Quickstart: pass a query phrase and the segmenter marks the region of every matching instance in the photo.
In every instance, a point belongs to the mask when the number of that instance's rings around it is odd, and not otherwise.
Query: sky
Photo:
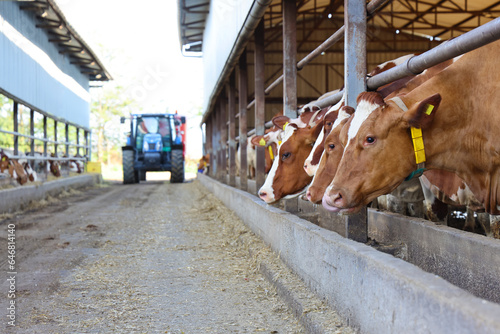
[[[199,126],[201,117],[197,116],[202,105],[203,85],[203,70],[201,58],[183,57],[180,50],[177,16],[177,1],[170,0],[79,0],[56,0],[57,4],[70,24],[90,47],[113,78],[113,81],[103,83],[103,88],[91,88],[91,94],[97,94],[96,90],[104,89],[108,86],[122,86],[126,95],[138,102],[144,112],[173,112],[177,110],[179,114],[187,116],[188,136],[186,146],[188,155],[194,158],[201,158],[201,132]]]

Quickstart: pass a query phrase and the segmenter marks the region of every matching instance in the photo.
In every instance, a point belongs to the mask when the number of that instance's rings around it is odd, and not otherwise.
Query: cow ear
[[[263,135],[259,135],[259,136],[256,135],[251,138],[251,143],[256,146],[266,146],[266,140],[265,140]]]
[[[278,116],[276,116],[272,119],[272,123],[280,129],[284,129],[284,126],[288,123],[290,122],[290,118],[286,116],[282,115]]]
[[[441,94],[437,93],[417,103],[407,112],[403,116],[408,123],[411,127],[422,128],[426,128],[431,124],[435,114],[440,104],[441,100]]]
[[[354,114],[355,110],[353,107],[349,106],[343,106],[341,109],[349,115],[353,116],[352,115]]]

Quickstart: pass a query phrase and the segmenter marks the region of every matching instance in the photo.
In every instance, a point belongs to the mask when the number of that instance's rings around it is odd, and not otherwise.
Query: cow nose
[[[343,207],[345,203],[344,199],[341,192],[340,191],[331,194],[330,197],[332,199],[332,203],[336,206],[339,207]]]
[[[262,200],[266,201],[268,196],[268,194],[264,191],[259,191],[259,196]]]
[[[310,190],[308,189],[306,193],[306,197],[308,201],[311,201],[312,196]]]

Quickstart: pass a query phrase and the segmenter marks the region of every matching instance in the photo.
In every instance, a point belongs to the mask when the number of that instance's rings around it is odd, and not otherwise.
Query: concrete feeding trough
[[[379,251],[370,246],[347,239],[335,232],[325,229],[285,211],[266,204],[255,196],[223,184],[203,175],[199,175],[198,180],[236,214],[279,255],[282,260],[316,293],[325,300],[352,326],[365,333],[500,333],[500,306],[498,302],[500,293],[498,256],[500,248],[498,241],[437,225],[430,222],[369,210],[369,234],[377,236],[379,241],[398,242],[404,245],[404,251],[400,258]],[[427,271],[438,271],[440,276]]]

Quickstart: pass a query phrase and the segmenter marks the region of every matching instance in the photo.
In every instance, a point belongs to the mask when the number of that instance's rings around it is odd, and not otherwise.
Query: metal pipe
[[[297,70],[301,70],[302,68],[331,47],[338,42],[344,37],[345,31],[345,26],[342,26],[326,40],[315,49],[303,58],[297,63]],[[368,16],[372,15],[379,9],[391,0],[373,0],[367,4],[366,11]],[[283,74],[279,77],[265,89],[265,94],[268,94],[284,80],[284,76]],[[255,99],[248,104],[247,109],[249,109],[255,104]],[[341,99],[339,99],[336,103]]]
[[[47,161],[45,160],[60,161],[79,160],[87,160],[87,158],[85,157],[73,157],[69,158],[59,157],[46,157],[40,156],[36,157],[32,156],[24,156],[14,155],[9,157],[9,159],[14,159],[18,160],[22,159],[31,160],[38,160]]]
[[[404,77],[414,74],[418,74],[426,69],[442,62],[453,58],[497,40],[500,39],[500,18],[495,19],[456,38],[448,41],[420,55],[412,57],[404,63],[371,78],[367,79],[367,89],[372,90]]]

